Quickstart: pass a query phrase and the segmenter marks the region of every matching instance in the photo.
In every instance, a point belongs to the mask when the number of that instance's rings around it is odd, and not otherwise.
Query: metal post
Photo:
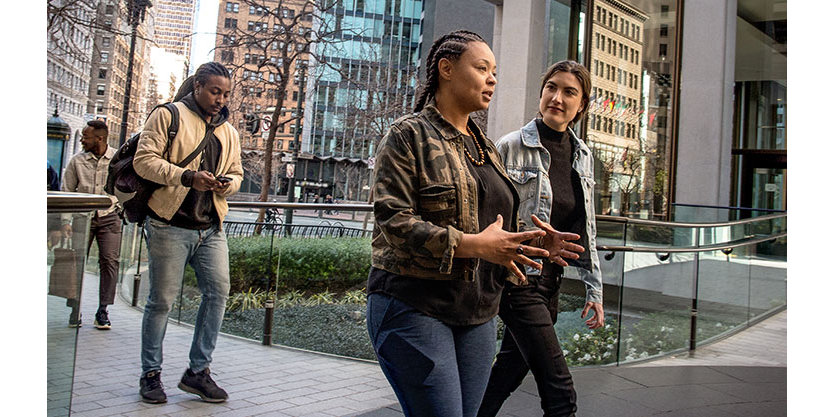
[[[146,0],[129,0],[128,6],[129,10],[129,23],[132,28],[127,70],[126,75],[125,94],[124,96],[122,118],[119,136],[119,146],[121,146],[126,140],[132,82],[134,58],[137,34],[137,29],[140,22],[144,19],[145,7],[151,7],[150,3]]]
[[[139,245],[139,249],[137,257],[137,265],[136,272],[134,275],[132,299],[131,305],[135,308],[138,304],[138,298],[140,289],[141,279],[140,267],[141,263],[141,257],[142,243],[144,236],[141,229],[139,229],[140,237]],[[137,230],[139,227],[137,224]]]
[[[690,325],[691,326],[690,333],[689,350],[691,354],[696,348],[697,325],[698,305],[698,293],[699,271],[699,256],[700,252],[695,252],[694,257],[694,265],[693,269],[694,273],[693,281],[692,304],[690,316],[691,320]],[[696,247],[700,247],[700,228],[696,228]]]
[[[272,337],[271,331],[273,326],[274,304],[274,300],[271,294],[271,288],[277,288],[277,271],[276,273],[276,285],[272,287],[272,279],[268,277],[267,288],[267,297],[265,302],[264,329],[263,333],[262,344],[267,346],[271,345]],[[267,271],[271,270],[273,252],[275,228],[271,228],[271,239],[269,259],[269,267]]]

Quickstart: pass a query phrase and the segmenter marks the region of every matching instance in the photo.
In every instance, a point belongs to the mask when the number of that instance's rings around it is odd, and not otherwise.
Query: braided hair
[[[174,102],[179,101],[194,90],[196,83],[203,85],[207,83],[209,78],[213,76],[220,76],[229,79],[231,79],[229,72],[224,65],[217,62],[207,62],[199,67],[194,74],[185,79],[179,88],[173,100]]]
[[[420,112],[423,108],[430,98],[434,97],[439,85],[438,72],[438,64],[441,58],[445,58],[453,61],[460,57],[467,49],[470,42],[486,42],[481,36],[473,32],[464,30],[457,30],[441,37],[434,42],[430,50],[426,59],[426,81],[416,102],[414,109],[415,112]]]

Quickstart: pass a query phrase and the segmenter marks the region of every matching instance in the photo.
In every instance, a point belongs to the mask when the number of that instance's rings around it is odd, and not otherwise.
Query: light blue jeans
[[[148,218],[144,229],[149,255],[149,293],[143,316],[141,360],[143,374],[153,370],[162,370],[162,345],[172,305],[179,293],[186,263],[190,264],[196,272],[197,282],[203,298],[198,311],[189,357],[191,371],[198,372],[209,366],[223,317],[230,287],[228,247],[225,233],[216,226],[203,230],[193,230],[181,228]]]

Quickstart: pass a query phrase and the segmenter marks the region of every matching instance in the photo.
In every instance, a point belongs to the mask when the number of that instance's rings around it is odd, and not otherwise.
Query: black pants
[[[573,416],[576,411],[576,396],[571,376],[553,326],[558,313],[558,294],[562,276],[539,277],[530,276],[528,285],[516,286],[507,282],[501,300],[499,314],[505,325],[504,339],[492,369],[486,392],[478,414],[479,417],[496,416],[503,403],[521,383],[529,370],[533,373],[541,400],[541,405],[545,416]]]

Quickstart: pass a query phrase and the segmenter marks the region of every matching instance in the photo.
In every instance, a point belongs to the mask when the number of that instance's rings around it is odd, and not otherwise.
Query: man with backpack
[[[162,344],[170,310],[178,293],[186,263],[194,268],[202,297],[196,320],[189,357],[190,362],[178,385],[180,389],[200,396],[204,402],[224,402],[229,396],[212,380],[209,367],[224,313],[230,285],[228,247],[222,223],[228,211],[227,197],[239,189],[243,175],[238,131],[227,121],[230,112],[226,106],[231,86],[228,70],[222,64],[211,62],[199,67],[193,77],[186,80],[175,102],[179,119],[176,135],[169,141],[168,131],[172,121],[172,112],[159,108],[150,114],[137,143],[133,163],[136,174],[145,179],[161,185],[147,199],[147,216],[144,227],[148,250],[149,295],[144,310],[142,333],[140,396],[145,403],[163,403],[168,401],[160,379],[162,364]]]
[[[96,211],[90,220],[89,238],[85,242],[80,237],[85,235],[86,222],[72,222],[72,216],[62,216],[62,229],[65,235],[71,236],[75,231],[77,238],[72,240],[77,255],[88,251],[94,238],[97,242],[99,251],[99,304],[93,324],[96,329],[107,330],[111,328],[107,306],[114,303],[118,274],[122,223],[119,216],[115,198],[111,197],[114,203],[110,208]],[[104,194],[104,184],[107,178],[109,164],[117,150],[107,145],[108,127],[102,120],[91,120],[82,131],[81,141],[83,152],[74,155],[68,164],[64,175],[62,187],[64,191],[94,194]],[[72,309],[69,321],[69,327],[81,327],[81,314],[78,308],[78,300],[68,299],[68,304]],[[83,275],[85,257],[78,255],[79,281]]]

